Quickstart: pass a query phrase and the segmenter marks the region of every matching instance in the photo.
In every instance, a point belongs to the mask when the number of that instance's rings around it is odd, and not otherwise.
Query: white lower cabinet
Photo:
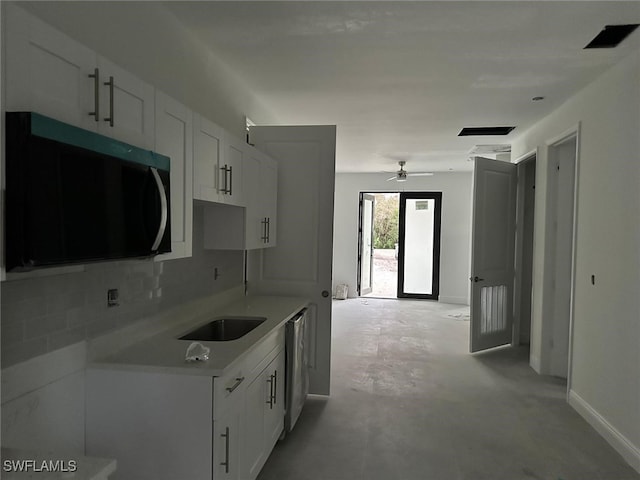
[[[213,478],[217,480],[240,480],[241,455],[242,447],[240,443],[243,437],[243,413],[242,404],[237,402],[232,404],[229,408],[221,413],[214,421],[214,426],[213,447],[214,451],[213,458]]]
[[[246,355],[245,359],[223,376],[217,377],[176,373],[154,373],[130,370],[113,370],[106,368],[88,368],[86,376],[86,455],[116,459],[119,464],[114,479],[159,480],[255,480],[284,428],[284,326],[267,336]]]
[[[244,447],[245,460],[242,465],[246,468],[243,472],[242,478],[254,479],[262,468],[284,428],[284,351],[282,351],[271,362],[253,381],[247,388],[246,397],[246,443]]]

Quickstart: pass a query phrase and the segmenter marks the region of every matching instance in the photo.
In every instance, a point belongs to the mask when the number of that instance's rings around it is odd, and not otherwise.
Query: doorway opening
[[[545,284],[545,296],[548,301],[544,309],[543,331],[544,345],[550,346],[544,362],[548,367],[549,374],[567,379],[569,370],[571,330],[571,321],[573,305],[575,213],[577,155],[578,151],[577,135],[574,131],[571,135],[549,145],[548,154],[547,200],[548,204],[547,235],[546,242],[549,248],[549,252],[545,259],[548,280]]]
[[[358,254],[358,296],[382,298],[409,298],[437,300],[439,295],[441,207],[442,192],[361,192],[360,197],[360,208]]]

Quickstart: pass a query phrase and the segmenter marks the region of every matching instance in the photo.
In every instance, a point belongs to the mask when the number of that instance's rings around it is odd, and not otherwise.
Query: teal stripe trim
[[[168,171],[170,170],[170,158],[152,151],[139,148],[99,134],[70,125],[36,113],[31,112],[31,134],[36,136],[86,149],[95,152],[115,157],[124,160]]]

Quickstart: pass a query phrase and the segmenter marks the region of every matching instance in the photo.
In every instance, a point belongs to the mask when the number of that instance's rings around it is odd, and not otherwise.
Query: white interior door
[[[359,248],[360,258],[360,288],[359,295],[366,295],[372,292],[373,278],[373,241],[374,235],[373,231],[374,223],[375,196],[363,192],[361,201],[360,236],[360,244]]]
[[[516,165],[506,162],[476,157],[474,174],[472,235],[470,351],[474,352],[511,343],[512,339],[513,312],[514,265],[516,200],[517,184]]]
[[[333,238],[333,216],[335,169],[336,126],[295,126],[291,127],[252,127],[250,133],[251,143],[278,162],[277,235],[278,241],[277,246],[250,253],[248,273],[250,293],[297,296],[306,297],[310,303],[307,329],[309,336],[308,348],[310,393],[328,395],[330,387],[331,331],[331,297]]]

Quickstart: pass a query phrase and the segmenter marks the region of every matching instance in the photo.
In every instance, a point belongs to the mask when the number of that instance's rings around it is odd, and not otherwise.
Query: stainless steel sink
[[[240,338],[248,333],[263,323],[267,319],[264,317],[223,317],[217,318],[187,333],[179,338],[181,340],[204,341],[228,341]]]

